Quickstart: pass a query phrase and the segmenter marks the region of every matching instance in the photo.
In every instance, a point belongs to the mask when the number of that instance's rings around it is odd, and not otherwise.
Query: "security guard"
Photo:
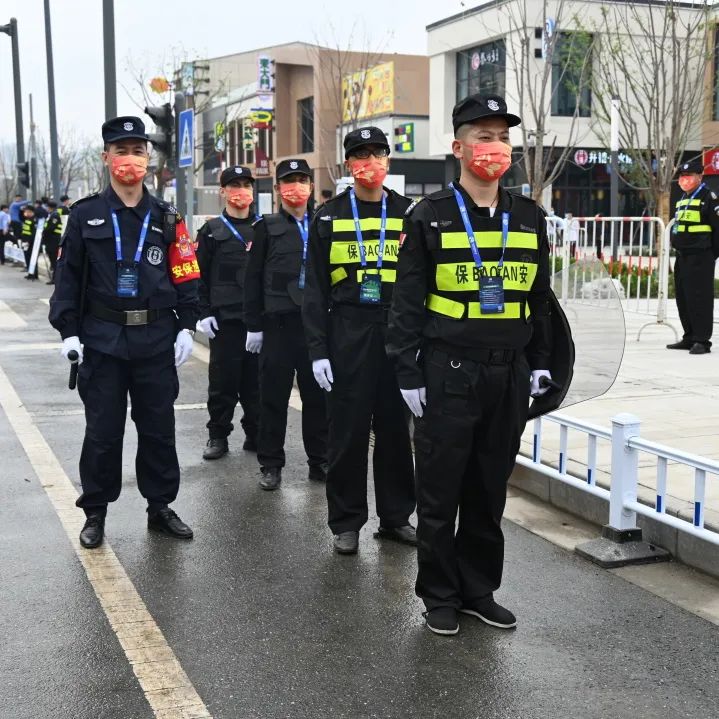
[[[703,183],[704,168],[700,158],[681,165],[678,182],[683,192],[682,198],[677,202],[671,239],[676,255],[674,271],[676,303],[684,333],[680,342],[667,345],[668,349],[688,350],[693,356],[709,353],[713,328],[714,276],[715,262],[719,254],[719,197]]]
[[[399,253],[398,274],[391,312],[388,351],[395,360],[401,392],[415,417],[415,452],[418,513],[418,576],[415,590],[427,606],[426,623],[437,634],[455,634],[458,630],[458,609],[503,629],[516,625],[515,617],[492,599],[501,582],[504,541],[500,525],[506,498],[506,487],[525,426],[531,390],[536,395],[545,393],[541,377],[552,378],[547,370],[551,346],[551,330],[548,249],[544,211],[531,200],[505,191],[498,182],[511,163],[510,127],[520,124],[520,119],[508,113],[503,97],[472,95],[458,104],[453,110],[454,141],[451,148],[461,167],[461,175],[449,188],[430,195],[410,209],[405,226],[406,238]]]
[[[259,409],[258,365],[256,355],[245,351],[247,330],[243,320],[244,279],[249,252],[254,239],[253,223],[258,217],[252,212],[254,199],[254,179],[249,168],[235,165],[224,170],[220,178],[220,194],[226,205],[221,215],[207,222],[199,231],[197,237],[197,255],[201,271],[200,292],[200,305],[201,319],[196,327],[210,338],[208,409],[210,419],[207,424],[209,438],[202,457],[207,460],[219,459],[228,452],[228,437],[234,428],[232,422],[236,405],[240,401],[244,414],[241,421],[246,437],[243,447],[245,451],[256,451]]]
[[[23,251],[28,272],[25,276],[26,279],[35,281],[38,277],[38,271],[37,264],[33,273],[29,272],[33,246],[37,225],[36,211],[31,203],[27,203],[21,209],[21,216],[22,220],[19,240],[20,246]]]
[[[42,237],[42,241],[49,258],[50,264],[50,277],[47,284],[51,285],[54,284],[54,277],[56,269],[57,259],[57,255],[60,239],[63,233],[62,217],[68,210],[63,206],[58,207],[56,200],[48,200],[48,207],[50,213],[43,228]]]
[[[287,421],[287,410],[295,373],[302,402],[302,434],[308,459],[310,480],[326,481],[326,448],[327,432],[326,403],[324,394],[314,379],[305,340],[301,314],[309,239],[308,201],[313,189],[311,170],[305,160],[283,160],[276,166],[276,188],[282,205],[278,213],[263,216],[255,224],[255,233],[245,277],[245,320],[248,331],[246,347],[249,352],[260,353],[260,418],[257,453],[262,475],[260,486],[267,491],[277,489],[281,482],[281,470],[285,463],[284,445]]]
[[[127,115],[106,121],[101,128],[104,145],[102,159],[110,174],[110,187],[76,202],[60,244],[54,293],[50,301],[50,321],[63,338],[62,356],[72,360],[71,351],[79,356],[78,390],[85,406],[86,430],[80,462],[82,493],[76,503],[88,516],[80,537],[81,545],[89,549],[102,544],[107,504],[119,498],[122,480],[122,454],[128,392],[132,403],[132,417],[138,432],[136,471],[139,490],[148,502],[148,528],[180,539],[192,539],[192,530],[169,508],[179,490],[180,473],[175,443],[174,403],[179,389],[177,369],[192,353],[194,327],[198,312],[197,282],[199,273],[190,239],[173,206],[150,195],[142,182],[148,167],[148,139],[141,119]]]
[[[303,307],[303,319],[315,379],[329,394],[329,415],[327,500],[335,550],[343,555],[356,553],[360,529],[367,522],[367,471],[370,430],[374,431],[375,443],[373,461],[376,502],[380,525],[377,536],[415,545],[417,535],[408,520],[414,509],[413,467],[407,419],[394,373],[385,352],[387,320],[395,279],[397,251],[402,238],[403,216],[410,200],[383,186],[389,163],[389,145],[385,134],[374,126],[350,131],[344,139],[346,165],[355,180],[354,186],[319,207],[310,226],[308,270]]]

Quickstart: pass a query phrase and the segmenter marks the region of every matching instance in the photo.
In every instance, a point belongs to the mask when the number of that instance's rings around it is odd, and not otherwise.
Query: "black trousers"
[[[239,320],[223,320],[219,319],[219,328],[214,339],[210,339],[209,385],[207,405],[210,419],[207,425],[210,438],[227,438],[235,428],[232,421],[237,403],[241,404],[244,413],[241,423],[247,437],[256,441],[259,417],[259,385],[257,356],[247,352],[245,348],[247,331],[243,322]]]
[[[377,512],[382,527],[391,528],[407,525],[415,506],[412,456],[407,416],[394,371],[385,351],[386,324],[367,321],[359,310],[356,317],[349,307],[347,312],[331,312],[329,350],[334,382],[329,397],[328,471],[327,486],[329,525],[334,534],[346,531],[359,531],[368,519],[367,490],[368,455],[370,430],[374,430],[373,470]]]
[[[28,269],[28,274],[30,274],[29,271],[32,253],[32,239],[29,243],[31,247],[27,250],[23,249],[26,266],[27,271]],[[37,278],[38,276],[39,262],[38,262],[32,275],[33,277]],[[23,242],[27,241],[23,239]],[[38,258],[39,261],[39,255]]]
[[[126,420],[128,393],[132,403],[131,417],[137,429],[138,441],[136,460],[136,473],[138,488],[147,501],[150,513],[175,501],[179,489],[180,473],[175,443],[174,402],[178,395],[179,385],[172,349],[152,357],[133,360],[124,360],[87,347],[78,374],[78,390],[85,406],[86,430],[80,461],[80,474],[82,493],[75,504],[85,510],[105,508],[108,503],[117,500],[121,492],[123,440]]]
[[[710,340],[713,330],[714,285],[715,259],[710,249],[695,253],[683,253],[677,255],[674,271],[676,301],[685,340],[703,344],[711,348]]]
[[[59,241],[54,238],[49,240],[44,243],[49,260],[50,264],[50,271],[51,279],[54,278],[57,262],[57,254],[59,245]]]
[[[304,335],[301,314],[298,312],[264,317],[263,346],[259,359],[260,379],[260,420],[257,444],[259,464],[263,467],[285,467],[284,445],[285,441],[289,400],[296,371],[298,386],[302,402],[302,434],[309,467],[325,465],[327,458],[327,407],[324,392],[315,381]]]
[[[441,606],[458,607],[493,593],[501,584],[504,553],[504,538],[500,524],[505,506],[507,482],[514,466],[528,412],[530,371],[524,355],[508,364],[483,364],[430,350],[423,361],[427,388],[427,404],[423,418],[415,420],[415,452],[418,522],[418,574],[415,591],[429,609]]]

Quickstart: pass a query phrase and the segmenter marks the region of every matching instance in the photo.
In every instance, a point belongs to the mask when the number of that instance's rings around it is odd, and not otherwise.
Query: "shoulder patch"
[[[330,221],[332,220],[332,216],[330,215],[322,215],[324,216],[319,216],[318,219],[320,221]]]
[[[710,195],[712,200],[716,200],[717,198],[716,192],[710,191]]]

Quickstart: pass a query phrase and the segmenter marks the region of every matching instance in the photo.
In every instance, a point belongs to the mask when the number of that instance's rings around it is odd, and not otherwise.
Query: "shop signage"
[[[719,147],[704,151],[704,158],[705,174],[710,175],[719,175]]]

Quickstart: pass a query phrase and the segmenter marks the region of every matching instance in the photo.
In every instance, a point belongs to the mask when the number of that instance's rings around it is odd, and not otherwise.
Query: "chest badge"
[[[105,223],[105,219],[101,218],[95,218],[87,221],[87,224],[93,226],[97,226],[101,225]]]
[[[158,266],[163,262],[164,258],[164,252],[160,247],[156,246],[148,246],[146,252],[146,256],[148,263],[154,266]]]

